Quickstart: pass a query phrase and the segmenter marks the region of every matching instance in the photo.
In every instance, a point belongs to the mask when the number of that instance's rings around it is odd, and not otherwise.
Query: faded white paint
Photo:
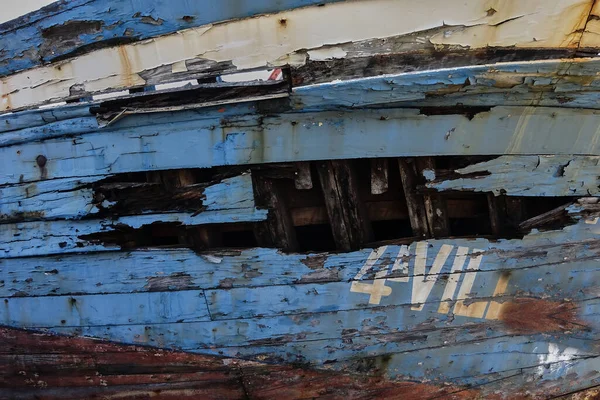
[[[566,376],[571,367],[569,362],[578,359],[579,350],[571,347],[567,347],[561,350],[559,345],[554,343],[548,343],[548,350],[547,354],[541,354],[538,356],[539,364],[537,371],[539,375],[557,372],[560,368],[564,367],[567,369],[560,375]]]
[[[442,3],[437,0],[424,0],[417,2],[406,0],[360,0],[330,4],[323,7],[308,7],[269,15],[194,28],[133,44],[98,50],[77,58],[15,74],[2,79],[0,111],[25,107],[69,96],[69,89],[74,85],[82,85],[89,93],[115,90],[146,84],[139,74],[143,71],[165,65],[182,71],[184,60],[201,59],[217,61],[231,61],[239,70],[301,64],[306,60],[306,50],[319,58],[341,56],[336,44],[402,35],[443,26],[465,26],[451,34],[441,33],[430,40],[435,44],[454,45],[475,48],[492,46],[547,47],[576,47],[586,20],[591,4],[590,0],[561,0],[550,3],[546,0],[510,1],[470,0],[449,0]],[[329,51],[323,46],[333,46]]]
[[[440,249],[430,270],[426,272],[427,249],[429,245],[426,241],[417,243],[413,282],[412,288],[411,309],[421,311],[435,284],[443,267],[451,252],[454,246],[444,244]]]
[[[457,299],[453,312],[456,315],[473,317],[478,318],[483,318],[488,302],[473,302],[467,305],[464,301],[470,297],[477,273],[479,269],[483,255],[479,254],[478,255],[472,256],[468,263],[467,270],[471,271],[464,274],[463,282],[458,292]],[[474,254],[483,252],[483,250],[474,250]]]
[[[438,311],[440,313],[447,314],[450,310],[450,306],[451,302],[454,297],[459,280],[461,276],[459,273],[461,272],[464,266],[468,252],[468,248],[460,246],[457,251],[453,264],[451,268],[451,274],[448,279],[447,283],[442,296],[442,300],[444,300],[440,305]]]
[[[462,272],[469,253],[468,247],[459,246],[456,251],[450,273],[445,285],[438,311],[442,314],[449,314],[454,301],[453,314],[460,316],[493,319],[497,319],[504,304],[495,301],[477,301],[466,305],[465,301],[473,296],[472,290],[483,258],[483,250],[474,249],[469,259],[466,272]],[[379,266],[372,283],[366,283],[363,279],[368,271],[373,269],[378,262],[384,260],[383,256],[388,250],[388,246],[383,246],[371,251],[364,264],[352,281],[350,291],[354,293],[370,294],[369,304],[377,305],[381,303],[382,298],[392,294],[392,287],[386,286],[386,281],[405,283],[409,283],[411,279],[408,272],[409,266],[407,259],[410,254],[408,245],[402,245],[390,270],[389,262]],[[455,246],[443,244],[438,251],[428,271],[427,266],[429,243],[424,241],[415,243],[415,251],[411,290],[411,310],[422,311],[433,289],[434,285],[440,281],[441,272]],[[510,276],[506,274],[500,274],[492,297],[502,296],[506,292]],[[394,277],[400,272],[406,276]],[[458,289],[460,279],[463,283]],[[457,287],[458,293],[455,298]]]

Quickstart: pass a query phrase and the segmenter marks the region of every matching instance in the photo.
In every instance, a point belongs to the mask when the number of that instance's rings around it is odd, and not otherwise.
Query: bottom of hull
[[[377,376],[354,375],[327,370],[308,369],[287,365],[275,365],[222,357],[172,351],[154,348],[119,344],[93,339],[53,335],[45,333],[2,327],[0,331],[0,398],[5,399],[151,399],[180,399],[184,398],[219,399],[306,399],[314,398],[333,399],[431,399],[435,398],[454,399],[494,399],[507,398],[516,399],[555,398],[549,390],[533,382],[527,387],[509,387],[510,379],[483,387],[466,388],[443,384],[433,384],[405,381],[393,381]],[[566,395],[562,399],[600,399],[600,389],[591,388]]]

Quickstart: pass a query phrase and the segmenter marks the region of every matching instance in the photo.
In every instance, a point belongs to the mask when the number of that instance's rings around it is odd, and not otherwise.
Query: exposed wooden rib
[[[504,218],[501,217],[506,215],[501,209],[501,203],[494,194],[488,193],[487,196],[487,202],[488,206],[489,218],[491,230],[493,235],[498,237],[502,235],[503,229],[502,222]]]
[[[506,226],[510,231],[515,232],[519,231],[519,224],[528,217],[525,208],[524,202],[520,198],[506,197],[504,198],[506,210]]]
[[[291,216],[287,206],[282,199],[279,186],[277,180],[271,179],[263,175],[258,171],[253,172],[253,184],[256,204],[260,208],[264,208],[268,209],[268,218],[262,223],[256,224],[254,229],[257,242],[259,246],[270,247],[277,247],[289,251],[294,251],[298,249],[298,244],[295,230]]]
[[[430,235],[428,227],[427,214],[423,200],[423,197],[417,194],[415,190],[417,183],[416,167],[414,159],[398,159],[398,162],[402,184],[408,210],[409,217],[414,236],[422,238],[427,237]]]
[[[370,221],[367,214],[365,206],[360,197],[358,189],[358,183],[350,161],[325,161],[316,163],[327,211],[334,239],[338,248],[347,251],[359,248],[363,244],[372,241],[373,235]]]
[[[313,184],[312,180],[310,162],[301,162],[296,164],[297,170],[295,174],[295,178],[294,181],[296,189],[301,190],[308,190],[313,188]]]
[[[388,159],[381,159],[377,158],[371,160],[371,194],[382,194],[388,191]]]
[[[436,238],[449,236],[450,234],[448,215],[446,201],[440,195],[428,193],[424,193],[423,198],[427,222],[430,234]],[[418,179],[423,179],[429,174],[433,173],[435,170],[435,160],[431,157],[422,157],[416,159],[416,167]]]

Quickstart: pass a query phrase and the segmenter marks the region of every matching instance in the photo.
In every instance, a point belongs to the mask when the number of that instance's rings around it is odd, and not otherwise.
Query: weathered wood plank
[[[373,235],[371,224],[364,204],[359,194],[357,178],[349,161],[325,161],[316,163],[319,179],[323,193],[326,208],[334,240],[338,249],[349,251],[372,241]]]
[[[543,265],[554,266],[581,260],[585,264],[599,256],[598,250],[586,242],[595,238],[597,229],[592,218],[559,231],[530,233],[522,240],[489,241],[485,239],[457,239],[431,240],[408,246],[392,245],[340,254],[319,253],[313,254],[283,254],[277,249],[220,250],[198,253],[185,249],[167,249],[95,254],[93,258],[85,254],[0,260],[0,296],[35,296],[90,293],[122,293],[173,288],[180,290],[276,286],[299,284],[315,284],[321,282],[350,282],[367,278],[372,279],[380,270],[384,277],[389,271],[393,278],[408,280],[409,273],[408,266],[413,266],[419,258],[419,268],[431,268],[440,250],[444,247],[443,257],[447,257],[439,271],[430,271],[428,275],[445,280],[448,274],[456,273],[451,260],[468,250],[480,249],[483,260],[476,268],[482,272],[499,273],[507,267],[507,259],[512,260],[510,267],[526,271]],[[573,269],[564,280],[576,285],[589,285]],[[530,294],[536,296],[544,293],[542,288]],[[373,267],[372,271],[359,272],[367,266]],[[487,289],[494,293],[495,282]],[[455,280],[453,294],[457,288]],[[531,254],[541,255],[532,258]]]
[[[548,154],[569,155],[573,154],[600,155],[597,127],[600,116],[599,111],[545,108],[497,107],[471,117],[460,115],[424,115],[413,109],[394,109],[342,112],[284,114],[269,117],[249,116],[230,118],[206,119],[165,123],[164,115],[153,127],[135,127],[136,121],[147,121],[145,116],[133,117],[119,130],[115,127],[73,138],[61,138],[0,148],[0,184],[35,181],[45,179],[150,170],[329,159],[411,156],[417,155]],[[47,160],[44,169],[37,165],[36,158],[42,154]],[[563,132],[578,131],[578,140],[574,141]],[[195,114],[180,114],[191,118]],[[190,150],[181,153],[181,147]],[[171,157],[174,151],[179,157]]]
[[[249,209],[234,209],[200,213],[196,215],[189,213],[177,213],[151,214],[120,217],[116,219],[73,221],[51,221],[4,224],[0,233],[0,258],[24,257],[26,256],[80,252],[108,251],[121,249],[121,245],[108,240],[105,244],[102,239],[112,232],[127,231],[158,223],[171,223],[177,225],[195,225],[244,222],[254,222],[266,220],[267,210]]]
[[[246,4],[238,4],[231,0],[208,7],[204,4],[176,0],[167,4],[109,4],[104,0],[85,1],[77,0],[67,2],[61,2],[0,25],[0,45],[4,50],[0,60],[0,75],[8,75],[22,69],[26,69],[77,54],[82,54],[98,48],[126,43],[174,32],[179,30],[222,21],[281,11],[316,4],[330,3],[336,0],[317,1],[313,0],[289,0],[277,3],[262,0]]]
[[[414,159],[398,159],[398,162],[402,186],[408,210],[411,227],[413,231],[413,235],[420,238],[429,237],[430,235],[427,218],[427,214],[424,203],[423,196],[416,193],[417,179],[417,173],[415,161]]]
[[[179,211],[183,208],[198,215],[190,220],[202,221],[201,213],[209,217],[206,221],[217,221],[218,212],[223,212],[223,221],[243,221],[245,212],[251,220],[256,220],[261,214],[255,210],[251,176],[247,173],[214,183],[192,185],[177,191],[174,180],[162,184],[165,188],[134,182],[101,184],[101,181],[112,176],[99,176],[59,179],[0,187],[0,223],[31,220],[78,219],[95,215],[99,213],[110,214],[125,214],[173,211]],[[149,216],[140,216],[144,219],[153,218]],[[123,195],[118,195],[119,191],[123,191]]]
[[[93,183],[106,178],[109,176],[93,176],[87,177],[59,179],[0,187],[0,222],[36,219],[76,219],[98,213],[99,209],[95,203],[93,190],[87,187]]]
[[[449,221],[446,202],[442,197],[436,194],[427,193],[423,194],[424,209],[427,220],[427,224],[430,235],[437,238],[449,236],[450,232]],[[420,179],[424,179],[429,173],[429,171],[435,170],[435,160],[431,157],[421,157],[416,160],[417,173]]]
[[[412,34],[419,31],[450,25],[464,27],[449,34],[445,30],[428,39],[432,43],[442,46],[460,46],[470,48],[479,48],[491,46],[544,47],[578,47],[592,5],[586,0],[563,0],[550,9],[540,0],[532,1],[488,12],[489,4],[482,0],[467,5],[457,0],[443,7],[386,0],[362,1],[347,3],[336,3],[321,7],[309,7],[251,18],[197,27],[141,42],[106,48],[51,65],[17,73],[2,79],[2,98],[0,109],[7,110],[30,106],[49,100],[67,98],[75,88],[80,93],[92,93],[191,78],[209,74],[216,69],[220,73],[249,69],[303,64],[307,58],[316,59],[338,58],[345,53],[337,48],[336,44]],[[158,34],[178,28],[171,25],[170,29],[154,31]],[[365,18],[357,22],[351,15],[361,15]],[[255,10],[268,7],[261,3]],[[374,20],[381,22],[375,25],[369,22]],[[116,29],[124,28],[121,21]],[[237,15],[248,15],[246,10]],[[83,26],[89,30],[89,21]],[[204,23],[213,19],[207,16]],[[405,13],[408,6],[412,13]],[[39,38],[37,31],[32,37]],[[332,24],[338,28],[331,31]]]
[[[253,185],[257,206],[263,208],[268,209],[268,216],[264,222],[255,226],[255,236],[259,245],[263,247],[275,247],[280,248],[286,251],[297,251],[298,245],[295,229],[289,210],[283,199],[282,193],[277,181],[264,176],[258,172],[253,172]]]
[[[467,64],[461,67],[447,68],[409,72],[390,71],[382,76],[362,77],[346,80],[337,80],[335,75],[330,77],[328,82],[293,88],[292,102],[297,109],[312,110],[335,107],[351,107],[355,108],[378,104],[397,103],[412,107],[456,107],[457,104],[474,107],[491,107],[499,105],[547,106],[596,108],[595,101],[599,83],[594,71],[598,68],[599,60],[594,58],[560,58],[547,60],[493,63],[486,65]],[[376,63],[377,56],[371,58]]]
[[[16,399],[38,397],[49,399],[76,399],[109,396],[130,399],[144,397],[169,398],[238,399],[252,398],[266,399],[280,396],[287,399],[305,398],[338,397],[357,399],[365,396],[397,398],[416,400],[432,396],[441,396],[454,400],[471,398],[478,395],[477,391],[453,386],[403,381],[393,382],[381,377],[371,377],[364,374],[341,374],[337,372],[251,362],[242,360],[120,345],[90,340],[56,336],[2,328],[2,349],[17,343],[32,343],[27,349],[40,355],[27,357],[17,356],[10,359],[6,373],[0,380],[3,385],[0,396],[7,394]],[[81,347],[101,348],[106,351],[82,355],[77,352]],[[56,353],[57,346],[62,350],[52,357],[43,352]]]
[[[425,185],[429,188],[441,191],[450,190],[463,190],[481,192],[491,192],[497,195],[503,194],[511,196],[600,196],[600,179],[597,174],[600,157],[590,156],[553,156],[537,155],[535,156],[503,156],[491,160],[471,165],[454,171],[456,176],[445,178],[437,178],[432,174]]]
[[[89,109],[89,105],[66,105],[66,106],[47,109],[35,109],[24,111],[17,113],[12,113],[0,115],[0,132],[3,133],[30,128],[39,127],[48,124],[60,121],[88,117],[92,115]],[[28,138],[27,134],[22,137]]]
[[[63,326],[125,325],[130,324],[161,323],[170,323],[188,321],[205,321],[210,319],[204,296],[201,291],[177,291],[173,292],[159,292],[128,294],[82,295],[72,296],[19,297],[2,300],[4,304],[0,313],[0,324],[25,328]]]

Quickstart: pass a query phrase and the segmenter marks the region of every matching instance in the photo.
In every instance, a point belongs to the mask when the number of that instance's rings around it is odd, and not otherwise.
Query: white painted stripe
[[[440,305],[438,312],[439,313],[447,314],[450,310],[450,305],[456,291],[457,286],[462,274],[457,274],[463,269],[466,259],[468,252],[468,247],[459,246],[457,250],[451,270],[451,274],[447,282],[442,298],[443,301]]]
[[[416,310],[422,310],[423,306],[432,290],[435,283],[439,277],[439,274],[454,246],[445,244],[441,247],[428,274],[425,273],[427,254],[427,249],[429,245],[427,242],[418,242],[416,249],[416,257],[414,271],[412,295],[411,303],[412,303],[411,309]]]

